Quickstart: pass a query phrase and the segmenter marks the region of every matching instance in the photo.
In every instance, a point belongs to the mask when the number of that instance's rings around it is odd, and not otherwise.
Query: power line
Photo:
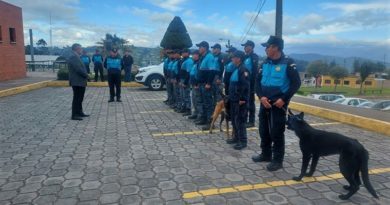
[[[253,14],[250,19],[247,23],[243,31],[245,32],[241,35],[240,40],[241,41],[245,33],[249,27],[251,23],[254,19],[256,14]],[[256,9],[254,10],[255,12],[258,11],[259,8],[261,4],[260,5],[261,1],[262,0],[259,0],[257,4]]]
[[[266,0],[263,0],[261,5],[254,19],[253,20],[251,25],[245,34],[242,39],[240,39],[242,43],[243,39],[244,41],[245,39],[251,30],[259,15],[261,11],[265,4]]]

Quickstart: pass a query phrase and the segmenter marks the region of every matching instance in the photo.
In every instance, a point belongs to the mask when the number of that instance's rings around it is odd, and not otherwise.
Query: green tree
[[[328,64],[325,62],[321,60],[316,60],[318,61],[314,61],[308,64],[306,68],[306,72],[310,75],[315,78],[315,86],[317,89],[317,81],[320,76],[328,73]]]
[[[46,47],[47,46],[47,42],[43,39],[39,39],[37,43],[36,44],[37,46],[42,47]]]
[[[105,51],[109,51],[113,48],[121,49],[123,50],[128,42],[126,39],[120,37],[115,34],[113,35],[109,33],[108,32],[105,36],[105,38],[101,39],[101,41],[96,43],[98,44],[102,46],[104,46],[103,47]]]
[[[342,79],[348,76],[348,70],[346,68],[339,66],[335,66],[331,68],[329,72],[330,76],[334,79],[335,85],[334,90],[336,93],[337,86],[340,82],[340,79]]]
[[[356,59],[353,65],[354,65],[354,71],[358,73],[359,73],[360,77],[360,89],[359,94],[363,94],[362,90],[363,86],[364,83],[368,76],[376,71],[376,64],[370,61],[365,61],[361,63],[360,62],[356,62]]]
[[[161,41],[160,45],[162,48],[171,49],[178,49],[189,48],[193,46],[192,41],[189,35],[185,26],[180,17],[176,16],[175,16],[173,20],[170,23],[166,31],[162,40]]]

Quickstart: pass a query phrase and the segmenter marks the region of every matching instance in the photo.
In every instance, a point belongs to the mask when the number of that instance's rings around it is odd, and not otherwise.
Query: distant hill
[[[362,61],[369,60],[371,59],[367,59],[358,57],[348,57],[346,58],[333,56],[317,54],[313,53],[301,54],[297,54],[293,53],[288,55],[294,59],[301,60],[302,60],[310,62],[318,60],[322,60],[329,63],[334,61],[336,64],[347,68],[350,71],[354,70],[353,69],[353,62],[356,60],[360,60]],[[390,67],[390,65],[389,63],[385,63],[388,64],[385,66]],[[372,60],[374,62],[378,62],[380,61]]]

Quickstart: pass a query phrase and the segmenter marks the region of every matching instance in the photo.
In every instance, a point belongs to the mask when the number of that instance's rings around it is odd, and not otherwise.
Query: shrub
[[[57,80],[69,80],[69,72],[67,67],[63,68],[60,68],[57,73]]]

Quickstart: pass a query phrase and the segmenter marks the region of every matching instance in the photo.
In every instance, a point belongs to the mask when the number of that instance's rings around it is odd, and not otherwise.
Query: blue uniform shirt
[[[89,64],[90,63],[90,59],[89,56],[85,55],[81,55],[80,57],[83,63],[85,64]]]
[[[189,73],[191,70],[193,66],[194,62],[193,62],[192,58],[188,58],[182,63],[181,68],[182,69]]]
[[[253,72],[253,66],[252,59],[251,57],[247,57],[244,62],[245,67],[247,68],[251,75]]]
[[[96,55],[93,55],[92,60],[92,62],[96,64],[97,63],[101,63],[99,64],[103,63],[103,59],[102,55],[98,54],[94,54]]]
[[[266,97],[272,101],[275,101],[280,98],[287,103],[300,87],[301,83],[298,71],[296,70],[296,66],[293,61],[293,60],[289,58],[282,55],[280,59],[276,60],[266,59],[262,65],[258,77],[256,87],[257,96],[262,97],[262,96]]]
[[[249,100],[249,91],[250,87],[249,76],[250,75],[248,71],[242,63],[239,67],[234,70],[230,78],[229,87],[229,94],[228,96],[230,101],[233,102],[244,101],[248,102]]]
[[[216,70],[215,65],[215,59],[213,55],[209,52],[203,57],[201,64],[200,65],[200,70]]]
[[[107,70],[118,70],[120,71],[122,67],[122,62],[121,58],[117,57],[115,58],[111,57],[107,57],[106,60],[106,64],[105,62]]]

